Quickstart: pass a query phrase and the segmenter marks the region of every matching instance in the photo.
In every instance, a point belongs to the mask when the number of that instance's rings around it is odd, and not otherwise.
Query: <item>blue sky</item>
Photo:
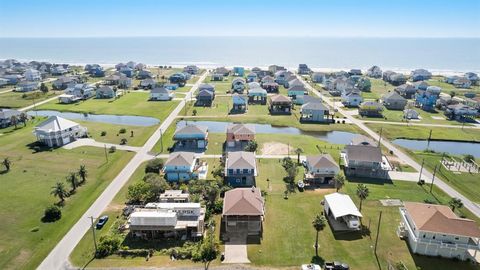
[[[89,37],[112,36],[324,36],[347,37],[357,36],[364,37],[480,37],[480,0],[339,0],[241,0],[235,1],[197,0],[33,0],[0,0],[0,37]]]

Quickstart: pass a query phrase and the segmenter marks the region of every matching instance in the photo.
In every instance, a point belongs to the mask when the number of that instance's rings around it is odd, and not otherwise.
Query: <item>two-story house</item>
[[[198,158],[194,154],[193,152],[174,152],[169,155],[169,157],[165,163],[163,170],[166,180],[172,182],[183,181],[187,181],[198,178],[198,170],[200,166]]]
[[[340,169],[338,165],[334,160],[329,154],[321,154],[319,155],[307,156],[305,163],[306,168],[304,178],[306,183],[313,184],[328,184],[339,171]]]
[[[250,124],[230,124],[227,126],[226,137],[226,143],[228,148],[237,148],[242,149],[246,146],[248,142],[255,140],[255,127]]]
[[[255,178],[257,175],[257,168],[255,155],[253,152],[238,151],[234,152],[228,152],[226,157],[225,166],[225,179],[228,184],[234,187],[243,186],[255,186]]]
[[[381,152],[381,148],[373,146],[367,145],[347,145],[344,150],[343,156],[344,162],[344,167],[345,175],[350,176],[367,177],[384,179],[388,177],[388,167],[383,165],[383,157]]]
[[[175,148],[190,149],[206,149],[208,142],[208,127],[199,125],[191,124],[190,124],[177,128],[174,134],[173,139],[175,142]]]

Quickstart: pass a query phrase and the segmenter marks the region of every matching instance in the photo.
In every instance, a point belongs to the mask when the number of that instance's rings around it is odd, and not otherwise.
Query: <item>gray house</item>
[[[96,94],[96,98],[99,99],[110,99],[115,97],[115,92],[112,87],[108,86],[102,86],[98,88],[97,87]]]
[[[382,96],[382,100],[383,104],[387,109],[394,110],[403,110],[407,104],[407,100],[398,94],[398,93],[394,91],[385,94]]]
[[[15,116],[17,119],[19,123],[20,121],[20,114],[21,116],[22,112],[16,110],[10,109],[0,109],[0,128],[4,128],[10,126],[11,124],[12,117]]]
[[[252,152],[239,151],[235,152],[228,152],[225,163],[225,179],[228,184],[234,187],[243,186],[251,187],[255,185],[255,178],[257,175],[257,168],[255,154]]]
[[[313,122],[326,123],[330,122],[329,115],[329,109],[318,100],[319,101],[311,101],[306,103],[301,106],[301,111],[300,109],[301,116],[300,121],[303,122]]]
[[[347,145],[345,149],[343,154],[345,175],[349,176],[377,178],[384,179],[388,177],[388,171],[387,167],[383,165],[381,148],[373,146],[365,145]]]

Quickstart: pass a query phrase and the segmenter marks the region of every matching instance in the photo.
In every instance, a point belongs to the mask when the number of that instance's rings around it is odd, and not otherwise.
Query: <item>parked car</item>
[[[96,225],[96,229],[100,229],[103,228],[103,227],[106,223],[108,221],[109,217],[105,215],[105,216],[100,217]]]
[[[348,264],[336,261],[332,262],[326,262],[324,266],[324,270],[349,270],[349,268]]]

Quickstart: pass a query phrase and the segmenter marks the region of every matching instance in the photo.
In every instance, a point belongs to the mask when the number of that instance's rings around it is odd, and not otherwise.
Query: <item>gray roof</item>
[[[275,95],[270,98],[272,103],[281,102],[286,102],[290,103],[292,102],[291,99],[283,95]]]
[[[206,126],[197,125],[193,124],[189,124],[182,127],[177,128],[175,132],[174,136],[182,134],[196,134],[200,133],[206,135],[208,131],[208,127]]]
[[[151,91],[151,93],[167,93],[171,92],[167,89],[163,87],[155,87],[157,88],[153,88]]]
[[[255,169],[256,167],[256,161],[255,154],[252,152],[238,151],[236,152],[228,152],[227,157],[227,163],[226,165],[227,169]]]
[[[204,96],[213,97],[213,95],[214,95],[212,91],[204,89],[202,90],[200,90],[197,95],[197,97]]]
[[[0,109],[0,119],[8,119],[12,117],[13,116],[17,116],[21,114],[22,112],[16,110],[10,109]]]
[[[379,147],[360,145],[346,145],[345,150],[349,160],[361,161],[370,162],[378,162],[378,163],[382,162],[382,155],[381,150]]]
[[[194,153],[192,152],[174,152],[169,155],[169,157],[164,165],[167,166],[191,166],[193,163],[195,159]]]
[[[405,98],[404,98],[397,93],[398,92],[393,91],[391,92],[389,92],[383,95],[382,99],[385,101],[386,100],[390,100],[405,101]]]
[[[227,128],[227,133],[240,134],[255,134],[255,126],[251,124],[229,124]]]
[[[320,154],[322,155],[307,156],[307,163],[314,168],[322,168],[335,167],[339,167],[338,165],[331,156],[332,155],[326,154]]]
[[[309,102],[307,103],[302,105],[301,109],[304,110],[304,109],[311,110],[328,111],[329,109],[324,105],[320,102]]]

